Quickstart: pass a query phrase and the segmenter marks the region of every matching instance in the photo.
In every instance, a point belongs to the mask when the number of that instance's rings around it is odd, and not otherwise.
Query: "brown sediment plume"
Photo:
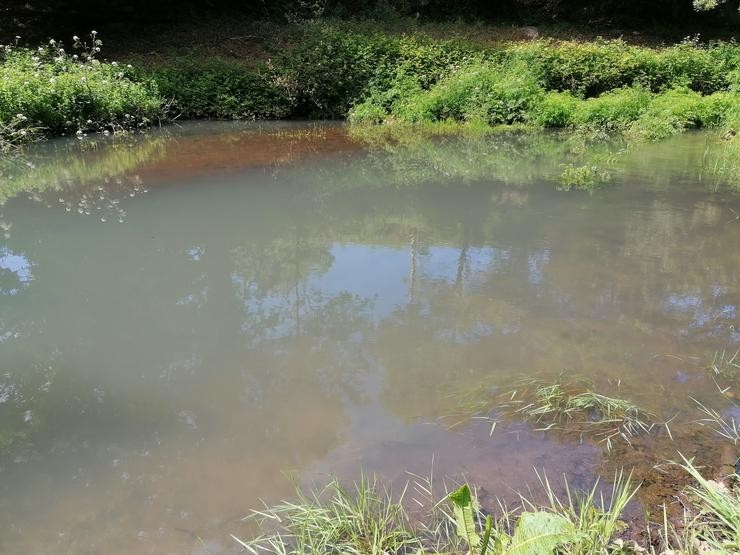
[[[168,143],[165,155],[147,163],[138,169],[137,174],[149,185],[164,180],[193,177],[199,175],[219,173],[233,173],[249,169],[281,166],[309,159],[316,159],[356,152],[364,148],[361,143],[352,140],[341,125],[323,127],[262,131],[256,130],[239,130],[234,132],[188,136],[184,135]]]

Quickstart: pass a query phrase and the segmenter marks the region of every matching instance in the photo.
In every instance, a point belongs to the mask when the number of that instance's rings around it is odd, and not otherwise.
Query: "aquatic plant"
[[[399,33],[380,23],[325,19],[308,25],[282,27],[280,44],[257,31],[252,41],[242,45],[260,53],[252,58],[200,53],[197,49],[165,53],[162,59],[140,59],[138,76],[155,81],[166,98],[173,98],[173,112],[189,117],[251,118],[256,117],[349,117],[355,123],[443,122],[449,119],[476,124],[483,122],[494,125],[516,123],[558,128],[599,124],[626,132],[639,120],[632,134],[658,138],[697,126],[715,126],[732,104],[737,105],[740,47],[731,43],[701,44],[692,39],[663,49],[628,45],[622,40],[504,42],[493,47],[471,38],[440,39],[445,33],[432,34],[416,23]]]
[[[567,382],[561,379],[550,381],[536,379],[522,382],[520,387],[510,393],[501,395],[501,409],[510,415],[522,417],[539,425],[539,430],[557,430],[582,436],[587,435],[595,438],[611,449],[612,439],[621,438],[628,442],[631,436],[649,432],[653,425],[651,421],[653,415],[628,400],[608,396],[592,391],[587,384],[573,380]]]
[[[560,184],[559,189],[567,191],[572,189],[587,190],[592,190],[602,185],[611,178],[611,174],[605,169],[595,165],[589,165],[575,166],[571,164],[566,164],[560,177]]]
[[[633,483],[631,474],[619,471],[615,474],[610,491],[605,496],[598,482],[584,492],[576,491],[565,481],[565,494],[558,497],[545,473],[536,473],[546,497],[545,503],[535,503],[520,494],[520,507],[508,508],[498,501],[497,516],[482,508],[474,488],[466,483],[436,499],[431,478],[413,475],[397,499],[388,490],[379,488],[377,480],[364,480],[347,489],[335,479],[324,489],[306,495],[298,488],[296,500],[253,512],[246,520],[256,519],[264,534],[247,541],[231,536],[247,552],[293,555],[316,553],[393,554],[437,555],[468,552],[472,555],[536,555],[559,553],[573,555],[654,553],[696,555],[710,553],[734,553],[740,550],[740,489],[734,474],[726,481],[707,480],[692,461],[682,456],[682,462],[676,464],[692,482],[683,493],[684,513],[678,520],[670,520],[664,507],[661,521],[646,520],[647,545],[642,545],[619,538],[629,525],[620,519],[642,485]]]
[[[699,424],[708,427],[714,431],[720,436],[736,445],[740,442],[740,429],[733,416],[724,416],[714,409],[708,407],[697,400],[692,398],[692,399],[698,406],[704,417],[696,422]]]
[[[736,350],[734,353],[725,349],[714,352],[713,359],[708,369],[717,376],[721,377],[728,380],[736,380],[740,372],[740,350]]]
[[[537,379],[521,380],[515,390],[498,392],[485,385],[455,395],[459,401],[457,411],[449,417],[452,428],[474,419],[491,422],[491,434],[500,420],[525,420],[533,423],[536,431],[552,431],[595,440],[605,445],[610,451],[615,440],[621,439],[629,443],[632,437],[650,432],[654,428],[653,415],[629,400],[605,395],[594,391],[590,383],[573,378],[566,380],[561,376],[555,380]]]
[[[13,151],[17,151],[21,145],[28,143],[36,139],[39,135],[39,129],[27,125],[27,118],[22,114],[17,114],[13,117],[11,117],[6,121],[0,120],[0,153],[7,153]]]

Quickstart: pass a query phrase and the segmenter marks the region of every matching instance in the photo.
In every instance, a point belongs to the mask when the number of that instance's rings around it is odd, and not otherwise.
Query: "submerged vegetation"
[[[588,385],[574,381],[565,382],[562,377],[556,381],[533,380],[521,383],[519,388],[502,396],[503,401],[500,406],[504,413],[513,411],[516,415],[533,422],[542,430],[557,429],[570,433],[593,436],[610,448],[613,439],[619,437],[629,442],[629,437],[650,431],[652,415],[628,400],[604,395],[593,391]]]
[[[582,439],[591,439],[604,444],[610,451],[614,440],[621,439],[629,443],[631,437],[651,432],[654,426],[654,415],[627,399],[608,396],[594,391],[592,384],[585,381],[571,378],[567,380],[562,375],[556,380],[536,379],[520,380],[514,390],[492,393],[488,387],[477,388],[460,396],[461,402],[455,414],[454,427],[472,417],[492,421],[492,431],[499,419],[520,420],[531,422],[537,431],[553,431],[576,436]]]

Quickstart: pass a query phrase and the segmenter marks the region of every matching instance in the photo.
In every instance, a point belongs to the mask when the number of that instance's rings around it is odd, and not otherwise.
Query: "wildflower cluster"
[[[161,101],[154,85],[138,82],[131,77],[131,67],[99,59],[103,42],[93,30],[85,41],[75,35],[70,52],[61,41],[51,40],[46,44],[35,49],[20,47],[18,36],[12,44],[0,45],[0,136],[6,143],[30,135],[84,134],[89,131],[114,130],[148,125],[161,111]]]

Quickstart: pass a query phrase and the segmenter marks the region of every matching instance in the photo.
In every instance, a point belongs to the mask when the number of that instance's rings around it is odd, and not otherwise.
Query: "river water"
[[[195,123],[128,137],[51,141],[0,167],[0,553],[238,553],[229,533],[248,537],[252,531],[241,520],[250,510],[292,495],[291,475],[306,484],[373,473],[389,484],[402,484],[411,472],[472,481],[490,500],[536,484],[535,468],[586,486],[620,466],[635,465],[644,476],[657,461],[696,453],[708,464],[734,463],[735,451],[694,423],[701,416],[689,395],[728,416],[736,415],[732,386],[706,368],[740,348],[740,198],[718,169],[710,135],[690,134],[659,144],[630,148],[615,143],[581,148],[553,135],[497,135],[432,139],[352,136],[342,125],[314,123],[247,124]],[[465,406],[472,396],[513,389],[522,378],[558,375],[583,378],[605,394],[628,398],[654,415],[655,428],[631,447],[536,430],[534,424],[508,419],[494,429]],[[607,167],[609,182],[591,190],[565,190],[558,178],[565,168],[599,163]]]

